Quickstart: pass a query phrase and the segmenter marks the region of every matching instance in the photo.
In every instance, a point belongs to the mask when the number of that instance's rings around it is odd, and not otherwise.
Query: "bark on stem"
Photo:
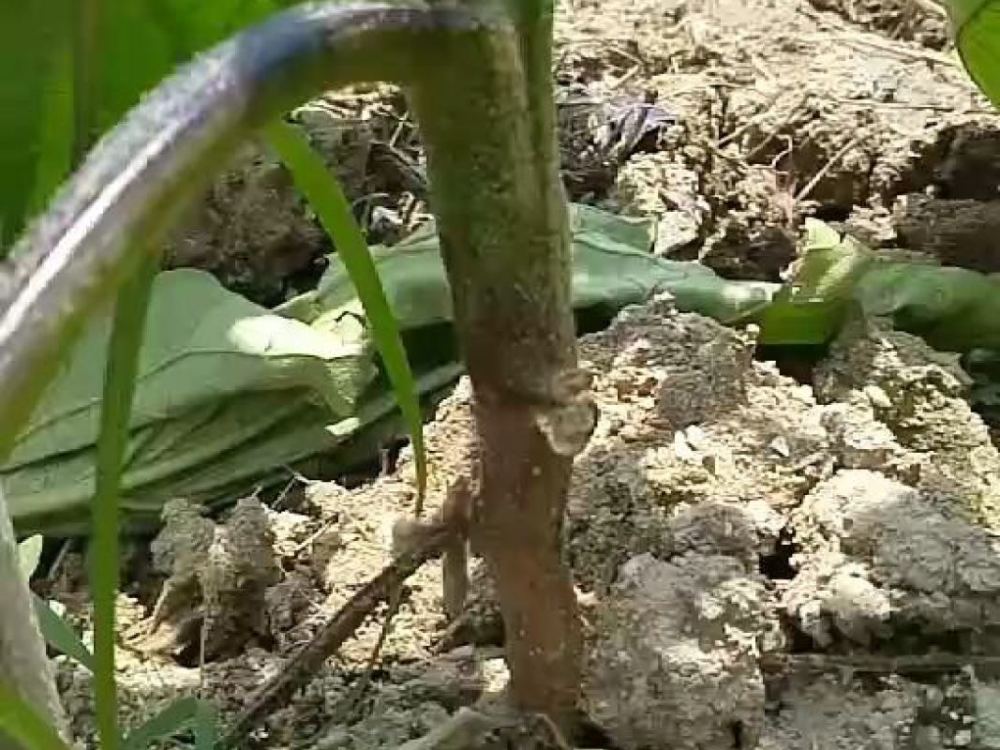
[[[473,524],[474,540],[495,577],[506,629],[506,649],[512,677],[512,696],[520,708],[546,714],[565,727],[575,710],[580,681],[580,632],[571,580],[561,556],[561,534],[572,456],[583,446],[593,426],[593,411],[586,399],[586,381],[579,376],[570,293],[569,241],[565,199],[559,177],[548,54],[540,54],[538,39],[545,40],[548,17],[533,28],[510,27],[447,40],[438,54],[442,64],[435,81],[410,93],[427,144],[433,203],[454,302],[456,327],[475,392],[477,426],[481,443],[480,493]]]

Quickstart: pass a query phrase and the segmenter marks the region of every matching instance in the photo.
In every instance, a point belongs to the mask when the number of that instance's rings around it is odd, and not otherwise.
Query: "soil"
[[[1000,454],[967,400],[971,381],[954,358],[872,322],[853,321],[822,360],[795,381],[757,350],[753,330],[730,330],[700,316],[678,313],[666,297],[623,311],[608,329],[581,339],[581,358],[593,375],[600,424],[574,470],[565,540],[588,632],[584,702],[589,747],[610,750],[750,750],[1000,748],[1000,612]],[[987,271],[1000,270],[994,227],[1000,226],[1000,127],[946,46],[946,23],[932,1],[878,0],[563,0],[558,11],[556,70],[566,183],[572,199],[660,219],[655,253],[699,260],[729,277],[777,280],[794,256],[796,231],[807,215],[823,218],[875,245]],[[120,606],[122,711],[132,725],[181,695],[202,694],[229,719],[350,596],[391,560],[394,523],[414,510],[412,463],[406,450],[394,470],[352,490],[332,482],[296,481],[274,509],[246,497],[220,519],[206,519],[181,501],[170,504],[160,536],[130,559]],[[432,733],[503,693],[502,629],[487,576],[474,563],[469,605],[455,623],[443,614],[441,564],[428,564],[406,583],[377,664],[367,667],[386,615],[381,608],[245,746],[267,748],[455,747]],[[259,302],[274,303],[314,282],[331,247],[272,156],[251,144],[170,244],[173,263],[201,265]],[[342,177],[371,241],[391,243],[428,213],[419,137],[397,91],[382,87],[332,95],[300,111],[299,118]],[[440,505],[450,480],[467,473],[473,444],[469,385],[463,381],[428,426],[431,509]],[[82,746],[92,746],[89,674],[61,660],[59,681]],[[82,629],[88,622],[72,558],[55,590]],[[522,727],[519,734],[464,744],[470,747],[548,747],[544,727]]]

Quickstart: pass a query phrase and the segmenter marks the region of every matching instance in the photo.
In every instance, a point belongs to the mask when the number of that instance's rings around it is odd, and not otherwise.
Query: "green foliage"
[[[9,736],[29,750],[69,750],[52,727],[15,693],[0,683],[0,743],[3,739],[3,735]]]
[[[47,643],[57,650],[73,659],[91,672],[95,672],[95,663],[93,655],[76,633],[63,618],[56,613],[47,602],[36,595],[34,599],[35,611],[41,631]]]
[[[196,708],[194,721],[195,743],[195,750],[212,750],[218,745],[219,731],[218,713],[211,703],[204,701],[198,701]]]
[[[365,240],[352,215],[350,205],[339,184],[305,137],[296,127],[282,121],[272,124],[266,131],[267,139],[290,171],[297,187],[308,200],[327,232],[335,241],[337,251],[364,307],[368,324],[410,433],[415,457],[418,488],[418,509],[422,502],[426,486],[426,460],[422,434],[422,415],[412,372],[393,312],[390,308],[379,276]]]
[[[947,7],[951,21],[956,47],[969,75],[980,89],[995,106],[1000,106],[1000,26],[1000,7],[995,0],[947,0]]]
[[[25,216],[40,210],[69,170],[73,137],[72,126],[72,64],[70,48],[73,6],[72,0],[21,0],[0,3],[0,43],[5,63],[5,73],[0,78],[0,109],[4,114],[0,119],[0,258],[18,234]]]
[[[36,534],[21,541],[18,546],[18,554],[21,571],[25,578],[30,578],[37,569],[44,544],[44,538],[40,535]]]
[[[181,62],[236,31],[294,3],[290,0],[95,0],[20,0],[0,3],[0,46],[3,50],[6,74],[0,77],[0,195],[0,258],[18,235],[28,217],[42,209],[71,170],[78,147],[115,124],[138,99]]]
[[[762,343],[797,344],[813,344],[826,342],[836,334],[858,282],[872,264],[871,253],[859,243],[847,236],[841,238],[836,231],[821,222],[810,219],[806,221],[806,231],[800,259],[793,269],[793,279],[776,293],[770,304],[759,315]]]
[[[70,626],[45,601],[33,593],[34,610],[43,636],[48,644],[77,661],[91,671],[93,671],[93,656]],[[18,549],[22,573],[27,580],[33,575],[38,566],[44,542],[42,535],[34,535],[22,541]]]
[[[838,332],[845,315],[854,314],[887,319],[895,328],[919,335],[936,348],[947,351],[1000,350],[1000,277],[957,267],[946,267],[881,258],[859,242],[846,235],[842,237],[821,222],[810,222],[803,250],[790,279],[774,297],[773,301],[750,318],[761,325],[760,341],[767,345],[823,345]]]

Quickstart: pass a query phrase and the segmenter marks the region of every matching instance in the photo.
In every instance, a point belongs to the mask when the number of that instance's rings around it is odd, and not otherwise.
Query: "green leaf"
[[[217,712],[212,704],[205,701],[199,701],[196,709],[195,720],[195,750],[213,750],[217,744],[219,725]]]
[[[46,601],[36,595],[34,595],[34,606],[40,629],[47,643],[57,650],[73,659],[90,671],[95,672],[93,655],[76,633],[62,617],[56,613]]]
[[[801,256],[793,266],[793,278],[778,291],[771,303],[760,315],[761,334],[760,341],[765,344],[822,344],[829,340],[839,329],[845,313],[854,302],[854,291],[861,277],[870,270],[873,262],[872,252],[848,236],[842,237],[822,222],[811,220],[806,223],[806,234]]]
[[[980,89],[995,106],[1000,106],[1000,28],[1000,8],[996,3],[985,0],[950,0],[949,9],[955,30],[955,42],[961,58],[970,76]]]
[[[48,644],[62,653],[72,658],[89,670],[94,671],[94,657],[73,629],[51,607],[47,602],[36,594],[32,593],[34,608],[41,632]],[[34,535],[19,543],[19,551],[21,568],[25,578],[29,578],[37,568],[45,539],[40,535]]]
[[[21,571],[26,579],[30,579],[37,569],[44,544],[44,536],[36,534],[20,542],[18,546],[18,552]]]
[[[374,339],[411,437],[415,460],[418,488],[418,513],[425,493],[427,473],[420,406],[410,364],[378,273],[364,238],[352,215],[350,205],[336,179],[302,133],[295,127],[284,122],[276,122],[266,129],[267,139],[291,173],[296,185],[309,202],[332,240],[358,294]]]
[[[98,730],[103,750],[116,750],[119,744],[115,671],[115,603],[119,580],[119,495],[123,458],[128,438],[128,429],[137,371],[137,365],[153,281],[158,267],[158,256],[146,250],[140,263],[120,289],[116,306],[108,355],[98,448],[96,487],[92,508],[93,534],[91,545],[91,590],[93,599],[95,639],[95,705]]]
[[[210,750],[214,746],[217,724],[215,708],[209,703],[192,697],[184,697],[176,700],[128,734],[123,744],[123,750],[144,750],[158,741],[172,737],[194,725],[196,750]]]
[[[67,746],[61,739],[58,734],[37,712],[10,689],[0,683],[0,729],[2,733],[10,736],[28,750],[68,750]],[[4,738],[0,734],[0,742]]]

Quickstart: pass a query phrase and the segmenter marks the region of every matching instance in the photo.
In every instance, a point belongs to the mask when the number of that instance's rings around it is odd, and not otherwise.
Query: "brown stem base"
[[[579,619],[570,574],[561,557],[561,535],[571,460],[553,452],[547,440],[537,429],[531,407],[500,403],[477,406],[477,419],[481,442],[481,487],[473,529],[476,547],[484,556],[496,582],[501,610],[505,622],[507,655],[512,677],[511,694],[519,710],[546,714],[564,730],[569,730],[579,696],[581,643]]]

